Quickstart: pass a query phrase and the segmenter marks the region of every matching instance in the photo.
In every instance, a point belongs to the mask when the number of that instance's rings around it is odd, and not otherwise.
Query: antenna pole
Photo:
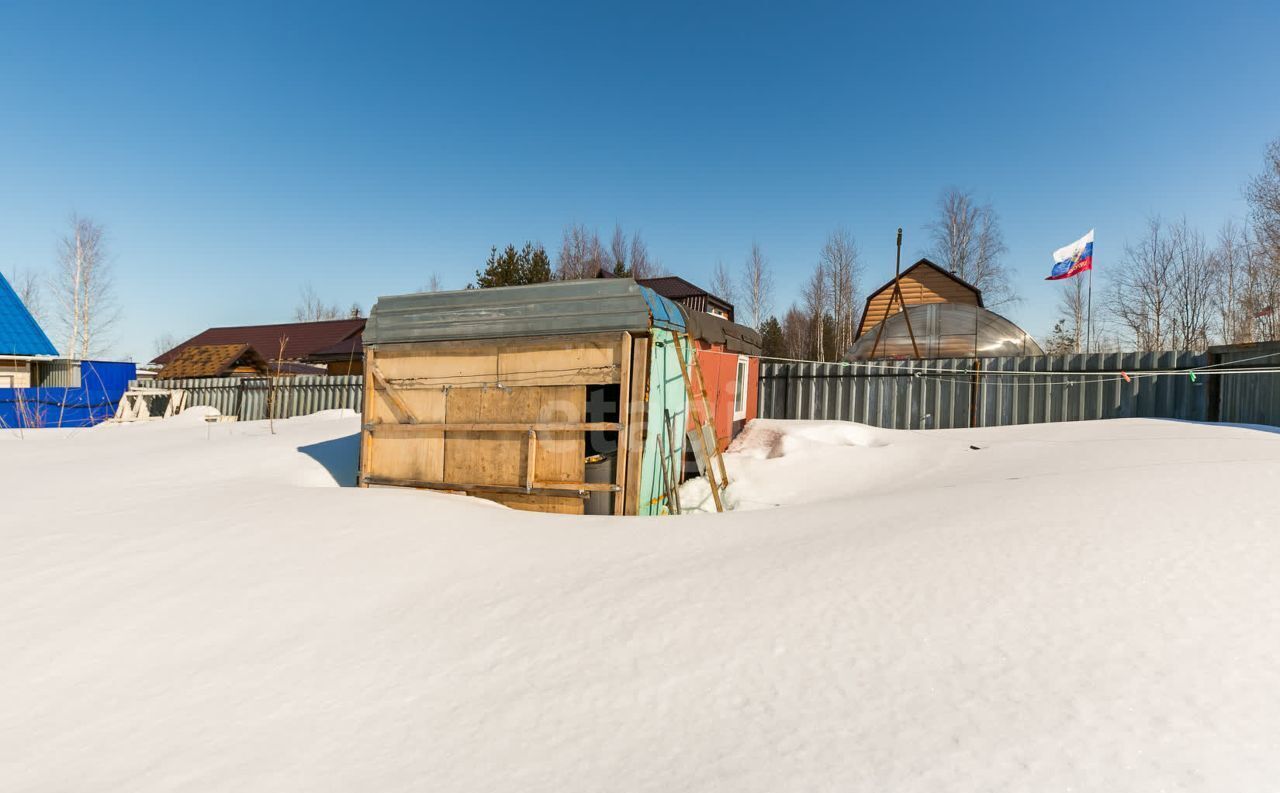
[[[895,272],[894,285],[891,293],[884,320],[878,325],[876,338],[871,351],[870,357],[874,359],[884,327],[891,315],[895,298],[899,303],[903,313],[915,358],[919,359],[920,355],[916,339],[911,324],[905,301],[900,286],[902,234],[902,229],[900,226],[897,231]]]

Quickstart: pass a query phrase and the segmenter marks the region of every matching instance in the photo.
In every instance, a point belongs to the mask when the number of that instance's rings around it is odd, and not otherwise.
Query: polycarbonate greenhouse
[[[860,361],[879,359],[916,359],[1013,356],[1018,355],[1044,355],[1043,350],[1030,335],[1001,315],[977,306],[957,303],[931,303],[911,306],[865,332],[848,350],[845,360]],[[908,331],[908,318],[917,348],[913,349],[911,336]]]

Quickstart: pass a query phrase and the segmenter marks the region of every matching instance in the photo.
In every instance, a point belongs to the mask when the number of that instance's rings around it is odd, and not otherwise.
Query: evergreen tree
[[[1046,353],[1050,355],[1060,355],[1074,353],[1078,351],[1076,335],[1068,329],[1068,320],[1064,318],[1057,321],[1044,347]]]
[[[551,280],[551,265],[545,249],[527,242],[521,250],[517,250],[514,245],[508,245],[499,255],[496,246],[492,248],[484,269],[476,272],[476,285],[483,288],[543,283]]]
[[[775,316],[769,316],[762,325],[760,330],[762,338],[762,355],[766,357],[785,357],[785,340],[781,324]]]

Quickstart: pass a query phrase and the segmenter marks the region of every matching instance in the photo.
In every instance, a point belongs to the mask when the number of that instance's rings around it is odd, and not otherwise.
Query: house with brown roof
[[[213,378],[245,376],[265,376],[271,373],[268,363],[253,346],[246,344],[202,344],[183,347],[155,376],[156,380],[195,378]]]
[[[305,358],[305,363],[325,366],[328,375],[358,375],[363,374],[363,354],[362,335],[355,335],[332,346],[316,352]]]
[[[732,322],[734,318],[734,308],[733,304],[678,276],[662,276],[658,277],[635,279],[636,283],[652,290],[659,295],[690,309],[706,313]],[[602,268],[597,274],[596,278],[614,278],[619,276]]]
[[[334,320],[210,328],[156,357],[152,362],[165,367],[187,348],[206,346],[246,345],[253,348],[268,364],[272,373],[279,369],[282,374],[324,374],[330,370],[326,362],[317,360],[315,356],[344,344],[358,350],[366,320],[362,318],[347,318]]]

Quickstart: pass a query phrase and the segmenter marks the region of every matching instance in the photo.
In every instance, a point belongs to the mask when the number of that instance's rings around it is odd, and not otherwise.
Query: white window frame
[[[749,386],[749,369],[750,365],[748,356],[739,356],[735,370],[735,386],[733,419],[736,421],[745,419],[747,410],[748,396],[747,390]]]

